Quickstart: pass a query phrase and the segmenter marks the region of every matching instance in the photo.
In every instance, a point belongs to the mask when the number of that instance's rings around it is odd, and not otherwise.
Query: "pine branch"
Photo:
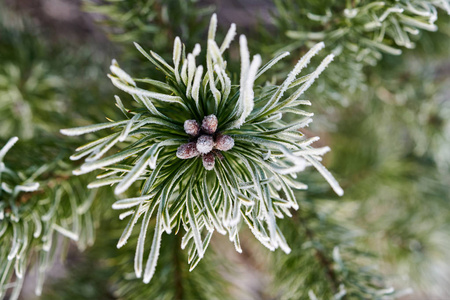
[[[69,44],[64,44],[64,59],[48,50],[58,51],[58,45],[49,43],[42,35],[41,31],[31,19],[14,13],[2,4],[0,10],[0,54],[2,61],[0,68],[0,95],[1,107],[0,136],[8,138],[14,134],[20,135],[20,141],[5,155],[1,154],[0,181],[1,186],[0,199],[1,230],[0,239],[2,246],[0,250],[0,298],[18,299],[27,271],[34,268],[37,272],[37,281],[34,286],[37,295],[41,293],[45,277],[57,257],[64,258],[64,251],[57,251],[57,242],[63,240],[65,247],[69,244],[67,240],[75,241],[80,250],[92,244],[95,236],[93,227],[94,217],[89,209],[97,193],[85,189],[87,177],[76,178],[69,175],[73,166],[66,163],[67,147],[72,148],[70,140],[62,141],[56,132],[63,124],[70,126],[70,105],[76,103],[80,105],[90,97],[82,97],[80,93],[74,93],[74,83],[68,84],[68,79],[79,78],[81,73],[90,69],[85,67],[82,72],[67,68],[67,56],[72,52],[66,49]],[[72,62],[82,58],[83,49],[78,49],[80,56],[69,58]],[[82,91],[87,91],[94,83],[90,82]],[[0,144],[2,148],[8,142],[1,139]],[[68,101],[69,95],[74,98],[73,102]],[[78,102],[77,94],[84,100]],[[63,71],[67,78],[61,75]]]
[[[58,163],[44,165],[37,169],[33,168],[20,172],[14,170],[4,163],[4,157],[18,139],[13,137],[0,149],[0,221],[0,242],[4,245],[0,250],[0,297],[4,297],[8,290],[12,289],[10,299],[18,299],[28,267],[34,264],[39,273],[35,292],[40,296],[46,272],[54,262],[57,237],[65,237],[77,242],[78,246],[82,249],[92,244],[94,238],[92,217],[88,210],[95,194],[79,189],[81,179],[77,178],[61,181],[61,176],[51,177],[45,181],[37,182],[45,172],[55,167]],[[65,203],[61,199],[66,199],[69,201]]]
[[[450,163],[446,79],[430,66],[438,63],[426,38],[437,39],[447,53],[446,40],[424,32],[437,29],[437,7],[449,10],[449,1],[335,1],[317,0],[302,2],[301,19],[295,1],[278,1],[277,22],[290,39],[288,48],[303,51],[312,48],[280,86],[275,79],[259,87],[253,84],[271,78],[286,77],[286,52],[282,52],[260,69],[261,57],[250,57],[246,38],[241,36],[241,77],[233,73],[232,54],[224,54],[236,32],[233,25],[221,45],[217,44],[215,19],[211,23],[203,66],[196,66],[201,56],[200,46],[194,43],[205,27],[198,17],[205,14],[193,1],[104,1],[100,4],[86,1],[88,9],[102,14],[111,39],[122,45],[134,39],[149,43],[137,48],[144,55],[134,67],[153,79],[130,77],[114,60],[109,78],[134,104],[116,97],[116,105],[125,117],[114,115],[103,100],[108,91],[97,79],[99,72],[90,55],[75,55],[79,45],[50,48],[32,35],[22,21],[13,22],[1,8],[0,55],[0,95],[2,119],[0,133],[5,138],[20,133],[21,141],[6,155],[5,165],[0,164],[0,210],[7,221],[0,224],[0,262],[0,291],[17,298],[25,269],[32,266],[36,254],[54,256],[55,242],[49,251],[41,250],[59,235],[79,238],[81,249],[93,241],[92,222],[111,222],[119,227],[99,231],[102,240],[83,262],[83,269],[58,282],[53,299],[98,298],[155,299],[223,299],[230,286],[220,278],[224,270],[216,266],[219,260],[211,251],[201,260],[214,230],[227,234],[239,252],[239,225],[246,223],[260,242],[270,249],[281,248],[290,255],[277,253],[269,268],[274,274],[275,297],[283,299],[383,299],[403,295],[386,286],[378,271],[366,266],[381,263],[385,277],[397,287],[412,286],[420,298],[420,290],[447,296],[447,277],[448,245],[445,234],[449,231],[448,204]],[[351,104],[344,110],[334,109],[331,120],[336,122],[333,157],[327,161],[349,192],[341,201],[327,201],[313,191],[322,186],[313,173],[300,173],[305,167],[313,164],[339,194],[342,190],[320,161],[329,148],[311,148],[317,138],[308,139],[301,131],[314,114],[298,108],[311,102],[299,99],[331,60],[329,55],[317,69],[305,66],[316,53],[323,38],[338,57],[316,87],[320,107],[331,96],[341,101],[344,93]],[[85,133],[92,142],[78,148],[72,159],[87,158],[77,172],[86,173],[99,169],[103,172],[94,182],[90,177],[73,178],[67,172],[73,166],[60,159],[78,138],[63,140],[53,133],[59,128],[101,122],[100,110],[113,117],[109,122],[63,131],[73,135]],[[89,181],[89,187],[110,186],[102,191],[116,190],[119,198],[112,207],[125,210],[120,219],[131,218],[116,250],[115,244],[122,227],[109,215],[112,195],[103,195],[102,205],[90,211],[91,193],[84,188]],[[417,57],[391,56],[414,46],[418,33],[426,55],[434,61],[416,65]],[[32,238],[30,227],[49,226],[51,234]],[[28,225],[30,243],[15,237],[14,227],[24,232]],[[266,35],[265,43],[278,47],[277,34]],[[136,62],[135,55],[125,49],[126,66]],[[187,44],[176,38],[173,54],[168,49],[171,40],[179,34]],[[16,192],[30,187],[31,182],[39,182],[40,190]],[[306,188],[308,182],[309,192],[307,198],[293,190]],[[145,286],[138,277],[142,274],[147,282],[155,271],[151,284]],[[143,254],[149,252],[149,262],[144,271]],[[441,33],[449,29],[439,15]],[[132,230],[142,216],[139,235]],[[412,67],[423,69],[421,76],[412,74]],[[62,197],[72,198],[70,205],[57,200]],[[410,282],[402,282],[392,274],[401,275]],[[366,92],[347,95],[352,93],[364,87]],[[411,68],[393,70],[403,64]],[[95,294],[84,294],[84,286]],[[52,265],[45,261],[40,270]],[[302,67],[307,75],[297,75]],[[54,209],[51,220],[44,219]],[[145,241],[147,232],[154,240]],[[161,55],[143,50],[151,48]],[[133,262],[137,276],[131,274]]]
[[[114,133],[80,147],[71,158],[75,160],[87,156],[86,161],[75,173],[79,175],[101,169],[105,171],[89,187],[93,188],[116,183],[115,192],[118,196],[128,190],[135,182],[140,181],[140,196],[119,200],[112,207],[116,209],[129,209],[125,214],[130,220],[118,243],[119,249],[126,243],[140,217],[144,217],[136,251],[135,273],[147,283],[153,276],[158,258],[162,232],[178,232],[181,223],[186,232],[181,245],[189,249],[189,261],[193,269],[203,257],[214,230],[227,235],[240,253],[238,225],[244,220],[261,243],[272,250],[279,247],[288,254],[290,250],[276,224],[276,218],[289,215],[288,208],[298,208],[292,189],[305,189],[304,184],[293,182],[292,177],[309,165],[314,166],[330,184],[337,194],[342,195],[343,191],[333,177],[320,163],[321,157],[330,149],[326,147],[315,149],[309,145],[319,138],[306,139],[298,129],[306,127],[311,121],[311,114],[296,107],[311,102],[298,99],[311,85],[333,59],[332,55],[326,57],[316,70],[298,79],[298,74],[323,47],[322,43],[317,44],[300,60],[282,84],[254,88],[254,81],[287,54],[276,57],[259,70],[261,58],[256,54],[251,61],[245,36],[240,36],[241,66],[240,86],[233,86],[227,71],[223,52],[228,48],[236,33],[233,24],[220,47],[215,40],[217,20],[214,14],[209,27],[205,73],[202,66],[196,66],[195,58],[200,54],[200,45],[196,45],[192,53],[185,55],[180,39],[175,39],[172,66],[155,52],[148,53],[136,43],[137,49],[166,75],[166,82],[132,78],[113,60],[110,78],[113,84],[133,97],[138,105],[137,109],[126,109],[120,98],[116,97],[117,105],[128,119],[125,120],[60,130],[64,134],[72,137],[114,127]],[[155,233],[145,269],[143,263],[143,248],[147,227],[155,211],[156,215]],[[284,112],[304,116],[291,125],[281,120]],[[126,141],[128,145],[115,154],[102,158],[115,144]],[[278,198],[277,189],[284,190],[286,199]],[[150,83],[149,90],[140,83]]]
[[[366,88],[367,80],[364,69],[375,66],[383,56],[390,55],[397,56],[402,54],[402,47],[409,49],[416,47],[414,42],[422,31],[434,31],[438,29],[435,23],[438,18],[438,7],[450,14],[450,4],[449,0],[437,1],[418,1],[414,0],[390,1],[368,1],[340,2],[325,0],[308,1],[300,5],[294,1],[275,1],[277,10],[274,14],[274,20],[278,30],[286,34],[287,40],[282,38],[273,45],[288,44],[283,50],[303,49],[318,41],[322,41],[333,50],[337,63],[330,68],[327,79],[328,83],[320,82],[327,86],[328,96],[342,102],[342,96],[346,95],[348,101],[347,91],[351,93],[357,90]],[[277,35],[269,35],[263,32],[270,39]]]

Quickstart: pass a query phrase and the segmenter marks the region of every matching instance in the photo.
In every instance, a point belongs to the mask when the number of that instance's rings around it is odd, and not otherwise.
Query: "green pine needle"
[[[49,170],[49,165],[44,165],[36,170],[31,169],[24,172],[16,172],[3,162],[5,155],[19,139],[13,136],[0,150],[0,243],[4,246],[0,247],[0,300],[11,288],[10,299],[18,299],[27,271],[30,265],[34,264],[38,274],[35,290],[36,294],[40,296],[46,273],[53,264],[59,235],[77,242],[80,249],[93,244],[94,239],[93,222],[91,214],[88,210],[95,196],[96,192],[88,192],[83,189],[84,181],[79,178],[63,179],[54,177],[43,184],[37,183],[36,178]]]
[[[174,39],[173,66],[153,51],[147,52],[136,43],[137,49],[167,77],[165,83],[149,79],[135,79],[122,70],[116,61],[112,62],[110,78],[115,86],[132,96],[136,106],[128,110],[117,96],[117,105],[129,120],[61,130],[65,135],[80,135],[113,127],[113,133],[79,148],[71,159],[88,158],[74,174],[84,174],[100,169],[104,171],[90,187],[116,184],[115,193],[122,194],[136,182],[140,182],[140,196],[118,200],[112,208],[126,210],[120,217],[130,219],[118,243],[119,248],[126,243],[139,219],[143,217],[141,230],[136,249],[135,266],[136,275],[148,283],[154,274],[163,233],[177,233],[182,225],[185,232],[181,246],[188,249],[191,271],[204,255],[214,230],[229,236],[237,251],[241,252],[238,231],[241,223],[246,223],[259,241],[270,250],[280,248],[288,254],[290,250],[275,220],[290,215],[289,208],[299,208],[292,190],[307,188],[295,180],[296,174],[311,165],[319,171],[339,196],[344,193],[333,177],[320,163],[321,158],[330,148],[314,148],[310,146],[317,138],[308,138],[298,130],[310,124],[312,114],[299,109],[299,105],[310,105],[309,101],[299,99],[333,59],[333,55],[328,55],[315,70],[305,76],[298,78],[299,73],[307,66],[313,56],[324,47],[323,43],[316,44],[297,64],[282,84],[254,87],[256,79],[287,54],[281,54],[261,68],[261,56],[255,55],[251,60],[245,35],[239,38],[241,62],[240,82],[234,85],[227,71],[227,62],[223,55],[236,34],[234,23],[220,46],[215,41],[217,18],[213,15],[210,23],[205,63],[207,67],[197,66],[196,59],[202,51],[197,43],[192,53],[185,55],[186,51],[179,38]],[[157,219],[148,259],[144,267],[144,248],[147,228],[152,217]],[[295,122],[289,124],[282,120],[285,114],[299,115]],[[120,149],[117,153],[103,157],[117,143]]]

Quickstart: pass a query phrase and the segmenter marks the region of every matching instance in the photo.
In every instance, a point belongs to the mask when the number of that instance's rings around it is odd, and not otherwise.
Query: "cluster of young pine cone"
[[[201,154],[203,165],[206,170],[213,170],[215,163],[215,157],[222,159],[224,158],[220,151],[227,151],[233,148],[234,144],[234,140],[231,136],[222,134],[216,132],[218,127],[218,118],[213,114],[205,116],[202,121],[201,127],[196,120],[191,119],[184,122],[184,130],[191,138],[188,143],[181,145],[177,150],[176,156],[181,159],[188,159],[200,156]]]

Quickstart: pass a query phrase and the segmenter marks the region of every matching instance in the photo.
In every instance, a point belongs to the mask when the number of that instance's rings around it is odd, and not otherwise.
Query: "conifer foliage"
[[[347,90],[353,91],[365,87],[366,76],[363,70],[366,67],[374,66],[382,59],[383,55],[401,55],[404,49],[411,49],[415,47],[415,42],[422,31],[437,31],[438,10],[442,9],[450,15],[450,4],[449,0],[435,1],[406,0],[398,1],[367,1],[363,0],[351,1],[308,1],[304,3],[288,0],[275,1],[279,13],[275,18],[276,25],[284,31],[287,39],[283,42],[287,43],[286,48],[292,50],[317,41],[323,41],[337,58],[337,63],[330,68],[331,75],[329,80],[338,86],[335,92],[341,94]]]
[[[192,270],[202,257],[215,230],[222,234],[228,234],[237,251],[241,252],[238,231],[239,223],[245,222],[259,241],[272,251],[279,247],[289,254],[290,249],[276,223],[276,217],[290,216],[289,208],[298,208],[292,189],[306,189],[305,185],[294,181],[295,174],[311,164],[327,179],[337,194],[342,195],[343,191],[333,177],[320,163],[321,157],[329,148],[314,148],[310,146],[318,138],[308,138],[298,130],[310,124],[312,114],[297,107],[303,105],[311,105],[309,101],[299,99],[334,57],[329,56],[311,73],[298,77],[300,72],[323,47],[323,43],[317,44],[299,61],[283,83],[255,88],[253,83],[273,65],[290,53],[282,53],[262,67],[260,54],[250,58],[245,35],[240,36],[241,71],[239,84],[233,87],[226,69],[227,62],[222,56],[236,35],[236,27],[232,25],[220,47],[215,41],[217,18],[213,15],[209,26],[205,72],[202,65],[196,66],[196,58],[202,51],[198,43],[191,54],[184,55],[185,49],[179,38],[174,39],[173,66],[153,52],[148,53],[136,43],[136,48],[166,75],[166,83],[149,79],[134,79],[113,61],[109,77],[115,86],[131,95],[138,105],[135,111],[125,108],[120,98],[116,97],[117,105],[129,120],[61,130],[63,134],[73,136],[115,127],[114,133],[80,147],[71,159],[78,159],[87,156],[86,161],[75,173],[81,174],[100,169],[106,171],[97,176],[98,180],[90,184],[90,188],[117,183],[115,194],[123,194],[135,181],[141,181],[139,197],[122,199],[113,204],[114,209],[128,209],[123,215],[131,218],[118,244],[119,248],[127,242],[134,226],[142,216],[141,231],[136,250],[135,271],[138,277],[142,276],[147,283],[153,276],[158,256],[162,233],[178,233],[181,226],[186,231],[181,246],[189,248],[189,260]],[[148,260],[144,270],[143,266],[146,232],[154,211],[156,211],[156,227]],[[118,141],[130,144],[115,154],[102,158]],[[283,113],[301,116],[295,123],[287,123],[282,120]],[[137,85],[147,84],[147,89]]]
[[[0,2],[0,299],[27,299],[35,295],[43,300],[102,299],[400,299],[449,299],[449,262],[450,200],[449,54],[450,44],[450,0],[347,0],[268,0],[264,1],[156,0],[62,0],[8,1]]]

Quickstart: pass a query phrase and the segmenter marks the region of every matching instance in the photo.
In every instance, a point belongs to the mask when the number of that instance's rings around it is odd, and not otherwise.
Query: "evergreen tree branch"
[[[268,35],[266,31],[261,32],[266,38],[274,40],[273,36],[278,37],[278,42],[272,43],[276,48],[281,44],[285,46],[282,50],[287,51],[301,50],[319,40],[324,42],[336,56],[337,63],[330,68],[326,84],[322,78],[321,83],[327,86],[326,95],[341,102],[344,95],[347,103],[351,97],[347,93],[353,93],[357,90],[364,90],[367,86],[367,79],[365,70],[374,66],[384,57],[402,55],[402,48],[411,49],[415,47],[415,43],[422,32],[429,31],[433,32],[437,31],[438,10],[442,11],[450,15],[450,4],[448,0],[438,1],[396,0],[378,1],[337,1],[323,0],[307,1],[301,4],[293,0],[287,1],[275,1],[276,9],[273,15],[274,22],[278,30],[286,35]]]

